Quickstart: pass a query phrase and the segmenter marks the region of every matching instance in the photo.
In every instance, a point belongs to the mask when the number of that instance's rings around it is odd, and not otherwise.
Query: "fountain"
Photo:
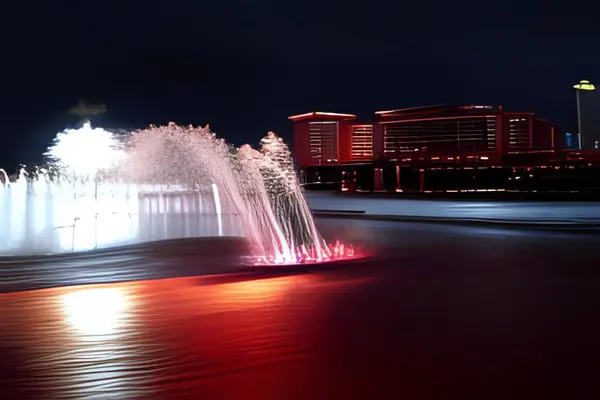
[[[22,169],[19,175],[11,180],[4,170],[0,170],[0,256],[54,254],[77,252],[171,239],[195,237],[232,236],[245,237],[252,243],[257,261],[268,263],[322,262],[338,258],[355,257],[352,246],[327,245],[317,230],[294,172],[290,154],[284,142],[271,131],[261,142],[261,148],[259,152],[246,145],[237,150],[214,135],[208,127],[153,126],[132,133],[119,135],[99,128],[93,128],[87,120],[81,128],[60,132],[46,154],[50,165],[31,174]]]

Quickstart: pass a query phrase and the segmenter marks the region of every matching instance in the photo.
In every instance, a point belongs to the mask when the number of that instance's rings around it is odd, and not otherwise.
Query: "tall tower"
[[[578,124],[579,131],[578,138],[579,150],[600,150],[600,112],[600,99],[595,90],[595,86],[587,80],[581,80],[579,83],[573,86],[576,90],[577,102]]]

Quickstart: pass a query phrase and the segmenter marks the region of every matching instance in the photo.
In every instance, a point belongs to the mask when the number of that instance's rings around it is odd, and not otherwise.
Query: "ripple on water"
[[[187,278],[50,289],[1,295],[0,352],[4,360],[0,381],[7,397],[42,396],[46,398],[155,398],[216,393],[209,390],[212,382],[244,372],[268,369],[284,361],[299,360],[313,351],[312,332],[326,308],[322,304],[319,285],[332,285],[316,275],[297,276],[211,285],[203,285],[200,278]]]

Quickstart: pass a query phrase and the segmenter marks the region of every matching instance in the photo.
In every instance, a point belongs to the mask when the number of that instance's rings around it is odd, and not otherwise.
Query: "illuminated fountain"
[[[3,215],[0,219],[0,255],[42,254],[81,251],[135,242],[135,218],[137,214],[137,195],[135,186],[124,185],[114,179],[106,179],[102,174],[120,163],[125,156],[125,152],[116,147],[117,142],[113,134],[102,129],[93,129],[88,122],[81,129],[67,130],[58,134],[54,144],[46,154],[52,162],[51,169],[38,169],[35,174],[28,174],[23,168],[14,182],[0,184],[0,211]]]
[[[164,240],[191,237],[231,236],[246,237],[254,245],[256,257],[262,262],[279,263],[315,262],[355,256],[351,246],[327,245],[317,230],[296,178],[288,149],[281,139],[271,133],[261,141],[261,152],[246,145],[237,150],[215,136],[208,127],[154,126],[129,134],[119,135],[93,127],[87,121],[82,128],[60,132],[46,154],[50,162],[48,169],[39,169],[29,175],[24,169],[11,182],[4,171],[0,170],[0,255],[30,255],[67,253]]]

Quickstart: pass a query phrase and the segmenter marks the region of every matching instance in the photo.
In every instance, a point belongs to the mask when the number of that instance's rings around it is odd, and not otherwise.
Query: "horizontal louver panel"
[[[337,141],[338,135],[338,123],[335,121],[314,121],[309,123],[309,136],[311,156],[314,159],[318,162],[328,162],[337,161],[338,157],[338,145]]]
[[[368,158],[372,158],[373,152],[373,129],[372,125],[356,125],[352,127],[352,152],[351,156],[353,160],[358,160]]]
[[[392,122],[384,124],[384,153],[424,151],[467,152],[490,151],[496,149],[496,118],[491,116],[471,118],[407,121]]]

